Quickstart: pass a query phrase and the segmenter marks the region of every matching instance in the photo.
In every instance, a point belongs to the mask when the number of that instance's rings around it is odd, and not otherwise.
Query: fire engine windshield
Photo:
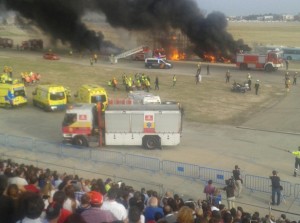
[[[63,122],[63,126],[69,126],[75,122],[77,121],[77,114],[75,113],[69,113],[65,114],[65,116]]]
[[[92,96],[91,99],[91,103],[105,102],[107,100],[105,95],[98,95],[96,96]]]
[[[65,92],[51,92],[50,95],[50,100],[60,100],[65,99]]]
[[[14,91],[14,95],[15,97],[20,96],[25,97],[26,95],[24,87],[18,87],[20,88],[15,88]]]

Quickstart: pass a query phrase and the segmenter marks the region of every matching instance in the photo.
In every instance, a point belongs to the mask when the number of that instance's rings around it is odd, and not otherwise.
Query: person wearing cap
[[[295,156],[295,162],[294,177],[298,176],[297,175],[298,170],[300,167],[300,145],[298,148],[298,151],[287,151],[289,152],[293,155]]]
[[[272,205],[276,205],[274,204],[280,205],[281,192],[280,179],[278,175],[277,177],[277,171],[275,170],[272,171],[272,176],[270,176],[272,189]],[[275,195],[277,195],[277,201],[275,204]]]
[[[243,182],[240,175],[240,169],[237,164],[236,166],[235,164],[235,169],[231,172],[233,172],[233,176],[235,183],[235,185],[237,189],[237,193],[236,197],[239,197],[241,193],[242,189],[242,184]]]
[[[257,80],[254,86],[255,87],[255,91],[256,95],[258,95],[258,91],[260,86],[259,80]]]
[[[101,207],[103,203],[103,197],[101,193],[95,191],[91,191],[86,194],[89,196],[91,206],[80,213],[80,214],[84,220],[88,223],[97,223],[108,222],[112,222],[117,220],[114,216],[110,211],[101,209]]]

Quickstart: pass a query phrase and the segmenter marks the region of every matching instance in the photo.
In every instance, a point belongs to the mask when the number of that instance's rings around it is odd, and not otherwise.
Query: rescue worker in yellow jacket
[[[300,145],[298,148],[298,151],[287,151],[289,152],[293,155],[295,156],[295,162],[294,177],[298,176],[297,175],[298,170],[300,167]]]
[[[150,81],[146,78],[145,79],[144,84],[145,82],[146,91],[149,92],[151,87]]]

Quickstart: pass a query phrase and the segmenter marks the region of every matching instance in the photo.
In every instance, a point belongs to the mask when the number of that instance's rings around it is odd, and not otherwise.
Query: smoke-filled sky
[[[200,8],[210,14],[213,11],[219,11],[223,13],[227,16],[245,16],[253,14],[265,14],[269,13],[280,14],[290,14],[295,15],[300,13],[300,0],[196,0]]]
[[[0,0],[0,4],[5,5],[6,9],[17,11],[22,16],[35,22],[46,34],[51,35],[54,39],[58,39],[64,42],[69,42],[75,48],[84,48],[93,49],[98,48],[104,43],[102,34],[95,33],[93,30],[89,30],[81,21],[81,17],[88,11],[105,14],[108,23],[114,27],[120,27],[130,30],[167,31],[169,28],[178,29],[185,33],[194,44],[196,49],[207,52],[218,52],[225,55],[235,52],[237,44],[226,30],[227,25],[227,21],[224,14],[215,12],[209,14],[205,18],[195,0]]]

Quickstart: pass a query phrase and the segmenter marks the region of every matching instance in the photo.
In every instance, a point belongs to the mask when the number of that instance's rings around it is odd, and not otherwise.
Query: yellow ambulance
[[[41,85],[37,86],[35,90],[32,92],[33,96],[33,105],[37,107],[39,107],[46,111],[49,111],[62,110],[66,109],[67,101],[67,89],[64,87],[60,85],[52,84],[44,84],[46,85]]]
[[[98,85],[92,84],[84,84],[86,85],[82,85],[74,96],[75,97],[75,101],[79,103],[88,103],[92,104],[92,103],[96,104],[99,102],[101,102],[102,107],[102,111],[106,111],[105,110],[108,104],[107,92],[106,92],[105,88],[102,87]]]
[[[10,107],[14,107],[21,106],[27,104],[27,98],[24,84],[22,83],[18,83],[14,81],[15,82],[12,82],[0,83],[0,106],[9,108]]]

